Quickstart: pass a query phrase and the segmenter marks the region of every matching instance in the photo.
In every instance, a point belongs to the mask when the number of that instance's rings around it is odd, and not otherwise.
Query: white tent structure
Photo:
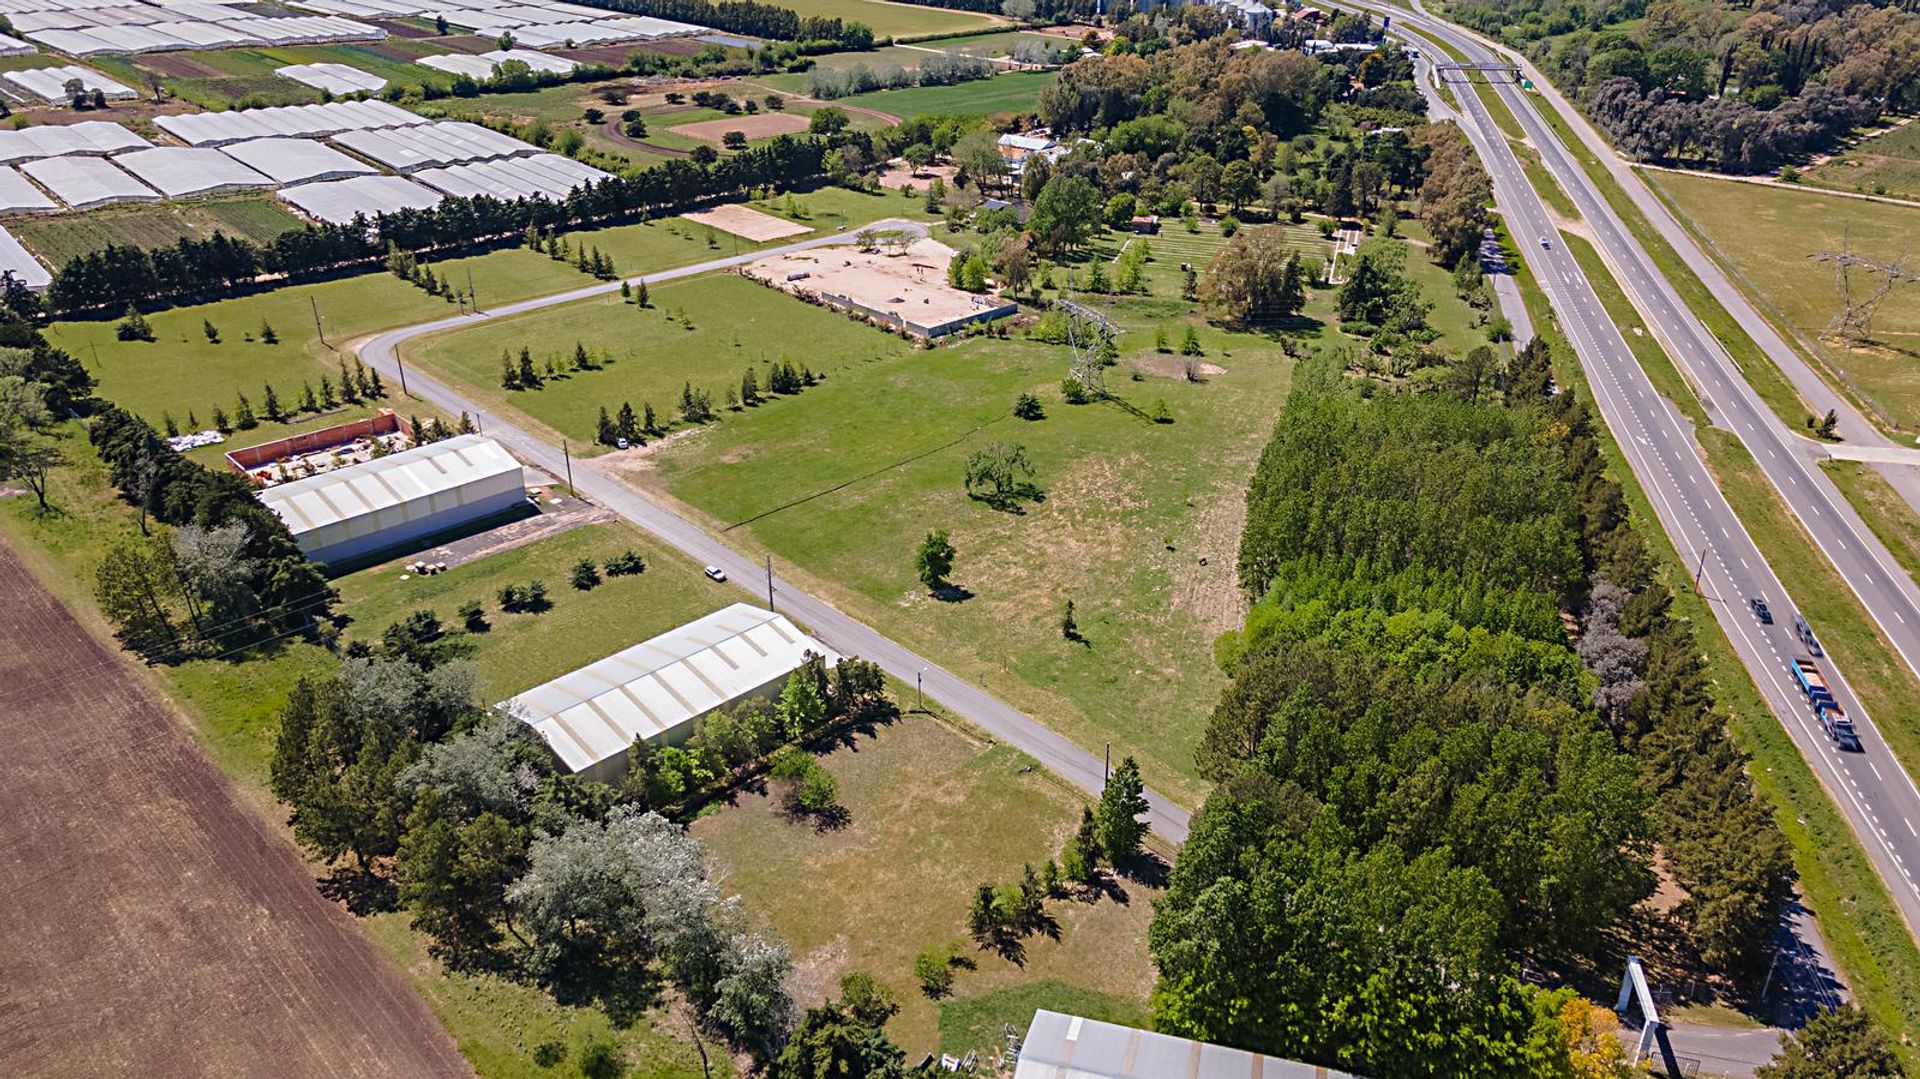
[[[335,144],[397,172],[406,173],[464,162],[541,153],[540,147],[463,120],[429,124],[397,131],[367,129],[342,132],[332,140]]]
[[[416,63],[454,74],[464,74],[481,81],[493,78],[499,65],[509,61],[516,61],[526,64],[530,70],[537,72],[569,73],[579,66],[576,62],[527,49],[516,48],[475,54],[442,54],[419,58]]]
[[[832,665],[841,657],[795,627],[785,616],[738,602],[513,697],[500,705],[540,733],[566,771],[609,783],[626,771],[628,750],[638,740],[677,745],[689,735],[698,717],[749,697],[775,695],[811,652]]]
[[[213,152],[222,153],[284,187],[311,182],[335,180],[377,174],[375,168],[317,141],[308,139],[268,138],[228,144]]]
[[[1037,1010],[1020,1047],[1012,1079],[1357,1079],[1347,1072],[1042,1009]]]
[[[58,211],[59,207],[51,199],[23,177],[18,171],[10,167],[0,166],[0,213],[25,213]]]
[[[217,149],[162,146],[133,151],[115,156],[112,160],[142,181],[170,198],[182,198],[227,191],[276,186],[274,181]]]
[[[426,118],[383,101],[365,100],[217,112],[158,116],[153,124],[191,146],[215,146],[251,139],[274,137],[309,137],[330,135],[354,129],[390,128],[430,123]]]
[[[0,57],[6,57],[30,55],[38,51],[34,45],[9,35],[0,34]]]
[[[348,65],[335,63],[310,63],[284,66],[276,69],[275,73],[284,78],[339,95],[376,92],[387,86],[387,80]]]
[[[341,180],[309,183],[283,189],[277,193],[278,197],[314,219],[331,224],[347,224],[360,215],[370,220],[381,213],[390,213],[405,209],[427,209],[439,204],[444,195],[400,176],[374,175]]]
[[[119,124],[102,121],[85,121],[66,125],[48,125],[15,129],[0,129],[0,164],[38,158],[77,155],[98,156],[121,151],[146,148],[152,144]]]
[[[557,154],[540,154],[529,157],[477,162],[421,171],[413,174],[415,180],[453,196],[468,197],[486,195],[510,201],[521,198],[542,198],[561,202],[575,188],[609,178],[610,174]]]
[[[36,292],[44,291],[51,282],[51,272],[20,244],[18,240],[4,229],[0,229],[0,272],[9,273],[16,280]]]
[[[260,501],[283,519],[303,552],[318,562],[338,562],[358,558],[514,509],[526,500],[522,467],[498,442],[480,435],[464,435],[267,488],[259,493]]]
[[[89,94],[97,89],[111,100],[131,99],[138,96],[135,91],[90,69],[77,65],[67,65],[8,72],[0,76],[10,83],[46,101],[65,104],[69,99],[65,86],[71,80],[78,79]]]
[[[66,205],[78,211],[119,202],[154,202],[162,200],[160,195],[106,159],[87,156],[67,156],[40,159],[23,164],[20,169]]]

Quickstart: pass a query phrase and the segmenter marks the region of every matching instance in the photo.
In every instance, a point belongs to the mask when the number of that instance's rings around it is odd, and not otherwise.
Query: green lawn
[[[1901,258],[1908,238],[1920,230],[1920,208],[1829,196],[1816,191],[1742,183],[1685,175],[1646,172],[1643,177],[1672,204],[1757,303],[1805,341],[1816,343],[1819,359],[1840,374],[1850,388],[1873,403],[1904,431],[1920,428],[1920,366],[1913,354],[1920,346],[1920,288],[1897,287],[1880,306],[1872,327],[1880,347],[1850,348],[1818,339],[1840,305],[1832,266],[1812,260],[1814,253],[1839,249],[1849,228],[1853,253],[1881,259]],[[1877,279],[1860,272],[1853,279],[1856,297],[1876,287]]]
[[[1033,109],[1041,92],[1056,79],[1057,71],[1004,72],[990,78],[945,86],[874,91],[845,98],[843,104],[877,109],[903,118],[924,114],[949,115],[977,115]]]
[[[1878,134],[1836,154],[1829,161],[1804,172],[1803,182],[1837,189],[1913,199],[1920,198],[1920,126],[1910,122],[1900,127]]]
[[[834,17],[862,23],[870,27],[877,37],[910,37],[989,29],[1006,23],[1002,17],[958,10],[925,7],[885,0],[793,0],[790,6],[804,16]]]
[[[859,970],[892,986],[903,1007],[889,1031],[914,1060],[924,1052],[998,1048],[1005,1022],[1023,1031],[1035,1007],[1070,1008],[1135,1022],[1143,1021],[1153,976],[1144,940],[1155,891],[1123,880],[1128,902],[1063,898],[1047,905],[1061,927],[1060,940],[1029,936],[1022,968],[966,940],[966,910],[977,883],[1018,881],[1023,865],[1055,857],[1077,823],[1082,799],[1010,746],[987,746],[933,715],[915,714],[824,756],[849,816],[845,827],[824,832],[787,818],[767,795],[750,794],[697,820],[692,830],[719,860],[727,886],[740,892],[749,911],[763,913],[793,948],[802,1005],[836,993],[839,976]],[[953,941],[978,969],[958,971],[952,997],[934,1002],[920,991],[911,969],[919,951]]]

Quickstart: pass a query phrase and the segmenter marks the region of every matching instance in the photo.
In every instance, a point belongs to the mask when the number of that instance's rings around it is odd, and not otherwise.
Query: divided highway
[[[994,737],[1017,747],[1078,788],[1097,798],[1104,785],[1105,761],[1000,700],[776,575],[769,581],[766,568],[655,500],[582,461],[571,470],[578,492],[697,561],[724,569],[731,582],[765,603],[770,585],[776,608],[794,617],[838,652],[874,661],[898,680],[921,685],[927,695]],[[409,394],[453,416],[463,411],[475,417],[486,434],[502,443],[523,461],[559,478],[568,475],[564,451],[417,369],[404,374]],[[424,323],[373,336],[360,346],[360,356],[389,380],[402,377],[397,347],[414,338],[558,305],[617,293],[621,283],[615,281]],[[649,285],[723,269],[775,254],[848,241],[845,235],[829,234],[786,245],[629,278]],[[1148,822],[1155,833],[1177,845],[1187,838],[1190,813],[1149,788]],[[924,225],[893,219],[874,223],[870,229],[901,229],[924,236]]]
[[[1816,659],[1861,735],[1862,751],[1844,752],[1828,739],[1792,677],[1792,660],[1813,657],[1793,629],[1797,614],[1786,588],[1773,573],[1698,455],[1690,423],[1654,387],[1573,257],[1567,253],[1545,204],[1529,183],[1514,151],[1471,86],[1455,85],[1463,128],[1487,166],[1510,233],[1532,267],[1587,375],[1598,408],[1679,553],[1696,571],[1698,586],[1768,703],[1832,796],[1886,883],[1911,932],[1920,922],[1920,889],[1913,874],[1920,865],[1920,791],[1888,748],[1836,665],[1825,656]],[[1920,655],[1920,595],[1823,474],[1796,450],[1792,438],[1746,384],[1711,334],[1681,302],[1516,85],[1497,90],[1587,222],[1604,257],[1674,358],[1692,372],[1711,415],[1738,435],[1803,523],[1911,662]],[[1466,33],[1428,14],[1361,0],[1352,5],[1393,17],[1395,25],[1444,41],[1474,62],[1504,62]],[[1774,621],[1763,625],[1748,605],[1756,597],[1770,604]]]

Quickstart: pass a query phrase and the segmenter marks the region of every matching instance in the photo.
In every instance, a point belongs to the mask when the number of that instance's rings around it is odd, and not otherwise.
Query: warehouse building
[[[639,740],[671,745],[684,742],[701,716],[751,697],[776,697],[790,676],[813,653],[832,665],[841,658],[781,615],[738,602],[509,699],[500,705],[541,734],[564,770],[599,782],[615,782],[628,770],[628,750]]]
[[[1357,1079],[1346,1072],[1042,1009],[1036,1012],[1019,1050],[1013,1079]]]
[[[480,435],[464,435],[270,487],[260,492],[260,501],[283,519],[303,552],[321,563],[338,563],[356,559],[512,510],[524,504],[525,490],[521,466],[498,442]]]

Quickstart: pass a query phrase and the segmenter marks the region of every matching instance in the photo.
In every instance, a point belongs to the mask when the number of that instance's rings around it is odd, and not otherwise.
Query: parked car
[[[706,565],[703,570],[704,574],[710,579],[716,582],[725,582],[728,578],[726,573],[718,567],[713,565]]]

